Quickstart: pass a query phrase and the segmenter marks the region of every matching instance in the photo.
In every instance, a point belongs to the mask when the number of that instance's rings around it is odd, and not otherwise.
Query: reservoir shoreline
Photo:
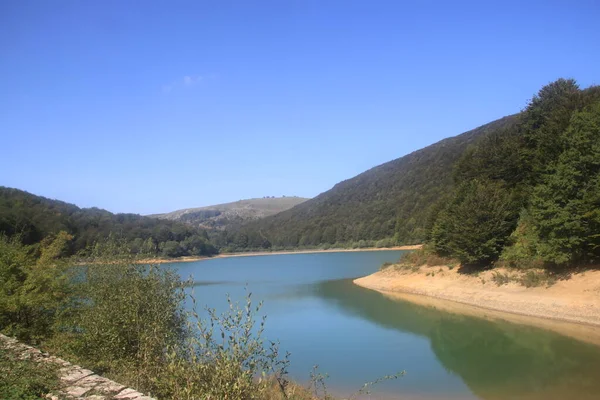
[[[385,251],[404,250],[415,250],[419,249],[423,246],[419,244],[417,245],[409,245],[379,248],[336,249],[323,249],[301,250],[294,251],[294,250],[275,251],[255,252],[225,253],[209,257],[207,256],[186,256],[172,259],[158,258],[151,258],[138,260],[137,263],[142,264],[161,264],[170,263],[193,262],[220,258],[243,257],[265,256],[274,255],[299,254],[328,253],[353,252]]]
[[[552,330],[588,342],[600,345],[600,271],[596,270],[571,275],[568,279],[560,280],[551,286],[526,287],[514,282],[498,286],[493,280],[493,274],[498,271],[485,271],[476,276],[463,274],[446,266],[423,266],[417,271],[394,266],[375,273],[352,281],[356,285],[379,292],[389,298],[406,301],[437,308],[454,313],[475,316],[490,319],[500,319]]]

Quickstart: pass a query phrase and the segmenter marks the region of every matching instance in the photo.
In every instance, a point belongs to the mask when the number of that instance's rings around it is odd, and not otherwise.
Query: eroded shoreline
[[[492,279],[492,271],[483,272],[477,276],[465,275],[443,265],[433,267],[421,267],[418,272],[396,267],[392,267],[362,278],[355,279],[354,283],[362,287],[378,291],[387,297],[441,309],[445,311],[490,319],[500,319],[547,329],[585,341],[600,345],[600,271],[588,271],[584,273],[574,274],[567,280],[560,280],[550,287],[542,286],[529,288],[513,282],[499,286]]]

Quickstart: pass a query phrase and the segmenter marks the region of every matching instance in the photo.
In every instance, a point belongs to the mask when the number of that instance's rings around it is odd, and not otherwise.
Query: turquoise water
[[[375,272],[383,262],[397,260],[402,251],[324,253],[225,258],[189,263],[174,264],[167,267],[177,269],[184,278],[192,276],[195,283],[194,293],[198,303],[221,309],[226,305],[225,294],[229,293],[235,299],[243,300],[247,287],[255,300],[265,300],[261,314],[267,314],[266,338],[280,340],[282,350],[292,352],[290,374],[296,381],[305,382],[313,365],[318,364],[320,371],[329,374],[328,385],[336,394],[349,395],[368,381],[403,370],[407,373],[403,378],[377,385],[373,390],[373,399],[600,399],[600,348],[541,329],[502,322],[494,322],[445,312],[407,302],[389,299],[378,293],[352,284],[352,279]]]

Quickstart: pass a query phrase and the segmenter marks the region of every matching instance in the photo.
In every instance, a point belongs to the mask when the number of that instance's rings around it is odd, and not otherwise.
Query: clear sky
[[[0,161],[0,184],[89,207],[96,206],[116,212],[151,213],[270,195],[295,195],[312,197],[369,168],[522,109],[539,87],[562,76],[576,78],[582,87],[600,83],[600,1],[334,1],[318,0],[237,1],[29,0],[0,1]]]

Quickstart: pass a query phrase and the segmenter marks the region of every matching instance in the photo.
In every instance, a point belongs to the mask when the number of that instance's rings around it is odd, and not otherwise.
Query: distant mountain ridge
[[[427,219],[434,211],[439,199],[451,192],[453,184],[452,174],[455,165],[468,147],[489,134],[510,129],[518,121],[518,114],[507,116],[456,136],[447,138],[424,148],[370,169],[354,177],[336,184],[333,188],[293,208],[259,220],[249,222],[226,238],[221,238],[220,246],[236,250],[244,249],[238,243],[248,243],[247,248],[253,247],[256,243],[276,247],[296,247],[355,243],[368,240],[371,244],[379,240],[407,244],[422,242],[425,238]]]
[[[232,202],[202,207],[182,209],[167,213],[150,215],[151,217],[182,222],[198,227],[206,229],[223,229],[235,227],[245,223],[267,217],[289,209],[308,200],[309,199],[296,196],[268,197],[247,199]]]

